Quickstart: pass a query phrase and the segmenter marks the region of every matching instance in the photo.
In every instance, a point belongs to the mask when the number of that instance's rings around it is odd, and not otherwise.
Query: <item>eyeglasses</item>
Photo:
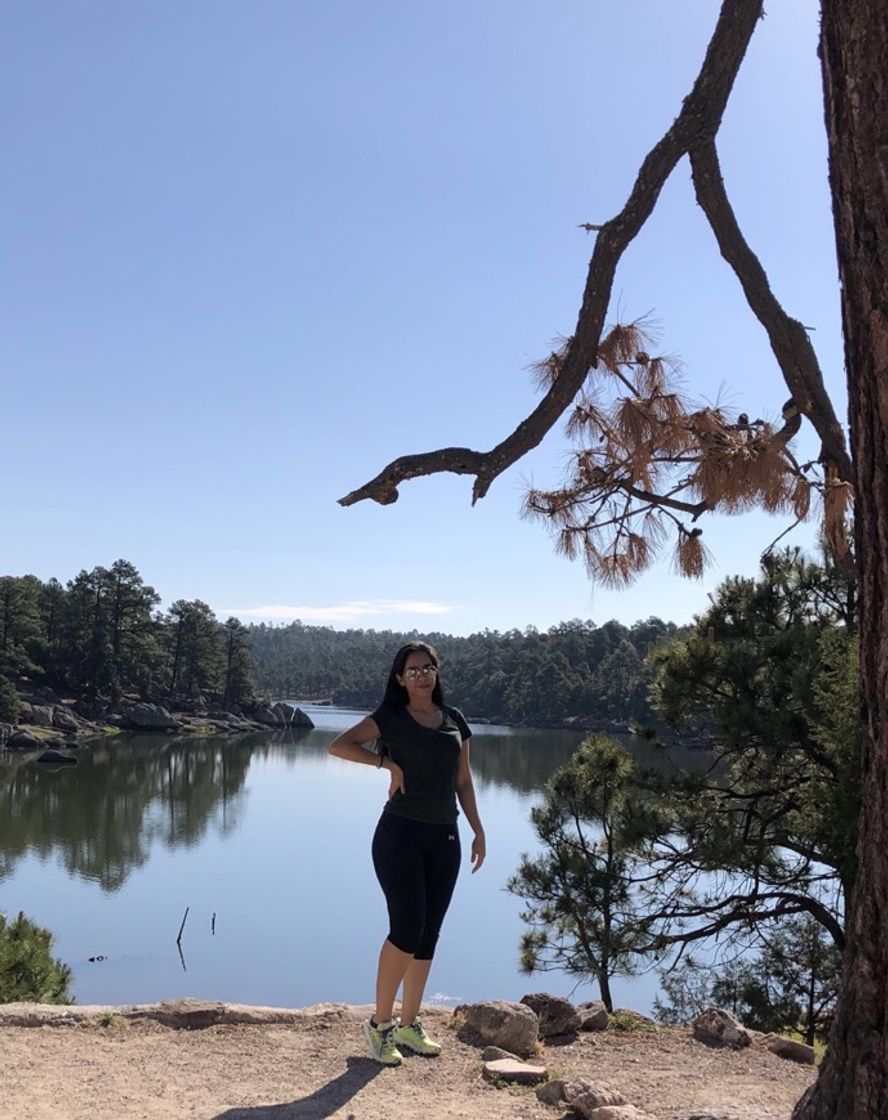
[[[436,676],[438,672],[438,667],[430,663],[420,667],[412,667],[405,669],[402,675],[408,679],[415,681],[421,676],[423,677]]]

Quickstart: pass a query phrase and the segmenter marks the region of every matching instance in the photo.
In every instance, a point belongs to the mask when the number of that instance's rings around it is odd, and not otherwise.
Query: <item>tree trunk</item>
[[[855,489],[855,532],[859,585],[862,714],[867,731],[863,752],[863,801],[858,849],[859,867],[852,896],[842,986],[828,1048],[817,1082],[796,1107],[793,1120],[883,1120],[888,1114],[888,66],[888,6],[884,0],[823,0],[821,50],[830,159],[830,175],[840,275]]]
[[[598,979],[601,998],[609,1014],[613,1014],[613,1000],[609,982],[610,978],[609,972],[605,969],[598,974]]]

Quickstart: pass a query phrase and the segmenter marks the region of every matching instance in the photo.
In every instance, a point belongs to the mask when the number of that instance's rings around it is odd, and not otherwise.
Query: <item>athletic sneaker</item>
[[[393,1020],[381,1023],[374,1026],[370,1019],[361,1024],[372,1055],[379,1062],[388,1066],[397,1066],[402,1063],[403,1058],[395,1043],[395,1025]]]
[[[410,1026],[399,1025],[394,1032],[395,1041],[399,1044],[418,1054],[431,1057],[439,1055],[442,1048],[440,1044],[430,1039],[423,1029],[421,1019],[417,1017]]]

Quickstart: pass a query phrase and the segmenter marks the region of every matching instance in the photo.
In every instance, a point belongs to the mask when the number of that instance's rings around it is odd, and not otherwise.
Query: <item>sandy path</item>
[[[528,1120],[561,1120],[562,1111],[542,1105],[529,1089],[495,1089],[482,1080],[479,1050],[460,1042],[448,1026],[451,1013],[434,1009],[425,1015],[426,1026],[447,1045],[440,1060],[411,1058],[398,1070],[383,1069],[364,1056],[359,1026],[363,1008],[332,1008],[284,1026],[214,1026],[201,1030],[175,1030],[151,1021],[117,1021],[106,1027],[94,1021],[73,1026],[0,1027],[0,1119],[7,1120],[321,1120],[332,1116],[338,1120],[497,1120],[506,1117]],[[734,1053],[710,1050],[693,1041],[686,1030],[585,1035],[570,1046],[546,1047],[541,1058],[557,1076],[608,1081],[657,1120],[686,1120],[696,1112],[708,1112],[732,1120],[788,1120],[792,1105],[813,1078],[813,1072],[762,1052]]]

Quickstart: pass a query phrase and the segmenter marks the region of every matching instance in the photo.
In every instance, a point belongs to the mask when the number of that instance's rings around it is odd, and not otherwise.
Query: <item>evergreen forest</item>
[[[255,696],[247,628],[236,617],[220,622],[207,604],[198,599],[174,601],[166,612],[159,611],[160,597],[131,562],[121,559],[109,566],[84,570],[64,585],[55,578],[43,581],[32,575],[0,577],[0,719],[15,723],[18,701],[15,685],[47,687],[103,708],[115,705],[124,697],[179,707],[191,704],[207,704],[227,709],[251,703]]]
[[[648,661],[650,653],[687,631],[654,617],[631,625],[575,619],[542,631],[532,627],[501,632],[486,630],[464,637],[444,634],[351,629],[342,631],[300,623],[245,625],[233,616],[222,622],[202,599],[177,600],[161,611],[160,597],[130,561],[123,560],[80,572],[65,584],[32,576],[0,576],[0,720],[16,722],[17,688],[45,687],[108,709],[125,697],[182,708],[194,705],[227,709],[249,707],[258,697],[326,700],[359,708],[374,707],[381,697],[392,657],[402,643],[418,638],[430,641],[442,655],[445,696],[472,717],[503,723],[543,726],[572,720],[605,726],[652,720],[649,693],[653,678]]]
[[[444,695],[469,716],[503,723],[539,726],[570,720],[619,724],[653,719],[648,696],[653,677],[646,660],[653,649],[680,636],[685,631],[655,617],[626,626],[611,620],[600,626],[577,618],[542,631],[532,627],[501,632],[485,630],[463,638],[439,633],[407,633],[353,629],[342,631],[295,622],[286,626],[256,625],[249,627],[258,686],[275,696],[302,699],[332,699],[336,704],[371,709],[380,701],[394,652],[405,642],[419,638],[430,642],[441,655]]]

